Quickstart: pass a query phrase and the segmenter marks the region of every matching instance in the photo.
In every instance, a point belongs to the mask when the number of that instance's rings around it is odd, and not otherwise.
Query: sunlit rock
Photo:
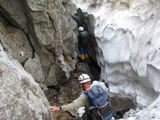
[[[34,120],[36,119],[41,120],[52,120],[52,112],[51,112],[49,103],[44,94],[37,83],[36,83],[31,75],[25,71],[23,67],[14,59],[10,57],[6,54],[2,48],[1,44],[0,46],[0,97],[1,95],[0,104],[0,119],[5,120],[19,120],[17,119],[29,120],[27,119]]]

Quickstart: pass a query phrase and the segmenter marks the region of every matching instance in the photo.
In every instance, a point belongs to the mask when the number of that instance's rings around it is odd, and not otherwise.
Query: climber
[[[90,75],[85,74],[81,74],[78,78],[78,79],[80,86],[84,91],[78,98],[71,103],[66,105],[63,105],[59,107],[55,106],[51,106],[51,110],[53,111],[57,111],[61,110],[66,111],[74,111],[78,110],[78,108],[82,107],[82,106],[86,108],[87,113],[88,117],[89,120],[111,120],[112,116],[112,112],[111,105],[108,99],[108,97],[106,93],[103,88],[98,85],[92,86],[91,88],[91,80],[89,76]]]
[[[88,60],[88,55],[87,51],[88,47],[89,37],[88,31],[85,31],[83,27],[79,27],[79,37],[78,35],[79,43],[79,47],[81,56],[81,60],[84,61],[84,60]]]

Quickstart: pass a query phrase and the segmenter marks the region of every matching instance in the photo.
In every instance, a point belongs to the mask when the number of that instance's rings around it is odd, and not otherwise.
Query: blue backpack
[[[94,118],[97,118],[94,120],[111,120],[113,112],[112,114],[112,112],[111,105],[109,101],[109,98],[106,92],[101,86],[98,85],[92,86],[91,89],[90,89],[87,91],[83,93],[86,94],[88,97],[90,105],[90,108],[89,109],[94,116]]]
[[[80,44],[82,44],[87,45],[89,41],[89,33],[86,31],[82,31],[84,32],[80,32]]]

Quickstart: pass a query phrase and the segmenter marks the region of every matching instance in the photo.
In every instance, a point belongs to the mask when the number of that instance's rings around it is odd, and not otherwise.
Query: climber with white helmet
[[[79,27],[79,31],[81,32],[85,30],[84,29],[83,27]]]
[[[81,74],[78,78],[79,83],[81,88],[82,88],[84,92],[75,100],[71,103],[66,105],[63,105],[59,107],[55,106],[51,106],[51,110],[54,111],[58,111],[60,110],[72,112],[72,111],[76,111],[81,107],[85,107],[87,112],[87,120],[111,120],[112,116],[112,112],[111,105],[109,101],[109,99],[105,90],[101,87],[97,85],[91,87],[91,80],[89,76],[90,75],[85,74]]]
[[[84,30],[84,29],[81,25],[79,28],[79,37],[78,35],[79,43],[79,47],[81,56],[81,60],[84,61],[85,59],[88,60],[88,53],[87,52],[89,39],[89,35],[88,31]]]
[[[72,111],[77,109],[82,106],[88,106],[87,100],[87,96],[85,94],[81,94],[75,101],[74,99],[74,103],[69,103],[71,104],[60,106],[62,107],[51,106],[51,110],[53,111],[57,110]],[[79,83],[81,88],[85,91],[86,91],[90,88],[91,82],[91,81],[90,77],[86,74],[81,74],[78,78]]]
[[[83,90],[84,91],[88,91],[88,89],[89,89],[91,84],[91,80],[89,76],[90,75],[85,74],[81,74],[78,78],[78,79],[80,86]]]

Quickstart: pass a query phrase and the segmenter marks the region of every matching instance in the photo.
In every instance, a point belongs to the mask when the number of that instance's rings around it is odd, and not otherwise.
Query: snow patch
[[[109,83],[110,91],[120,93],[128,93],[137,96],[137,101],[138,105],[146,107],[151,105],[157,101],[160,91],[159,87],[160,85],[160,29],[160,2],[157,0],[101,0],[73,0],[76,4],[78,8],[79,7],[84,11],[94,15],[96,20],[95,27],[95,32],[96,38],[98,45],[98,50],[97,59],[98,63],[101,68],[101,80],[105,80]],[[133,117],[127,118],[125,120],[146,120],[151,119],[158,120],[159,116],[160,106],[156,103],[151,107],[141,110],[140,114],[136,114],[134,113]]]

